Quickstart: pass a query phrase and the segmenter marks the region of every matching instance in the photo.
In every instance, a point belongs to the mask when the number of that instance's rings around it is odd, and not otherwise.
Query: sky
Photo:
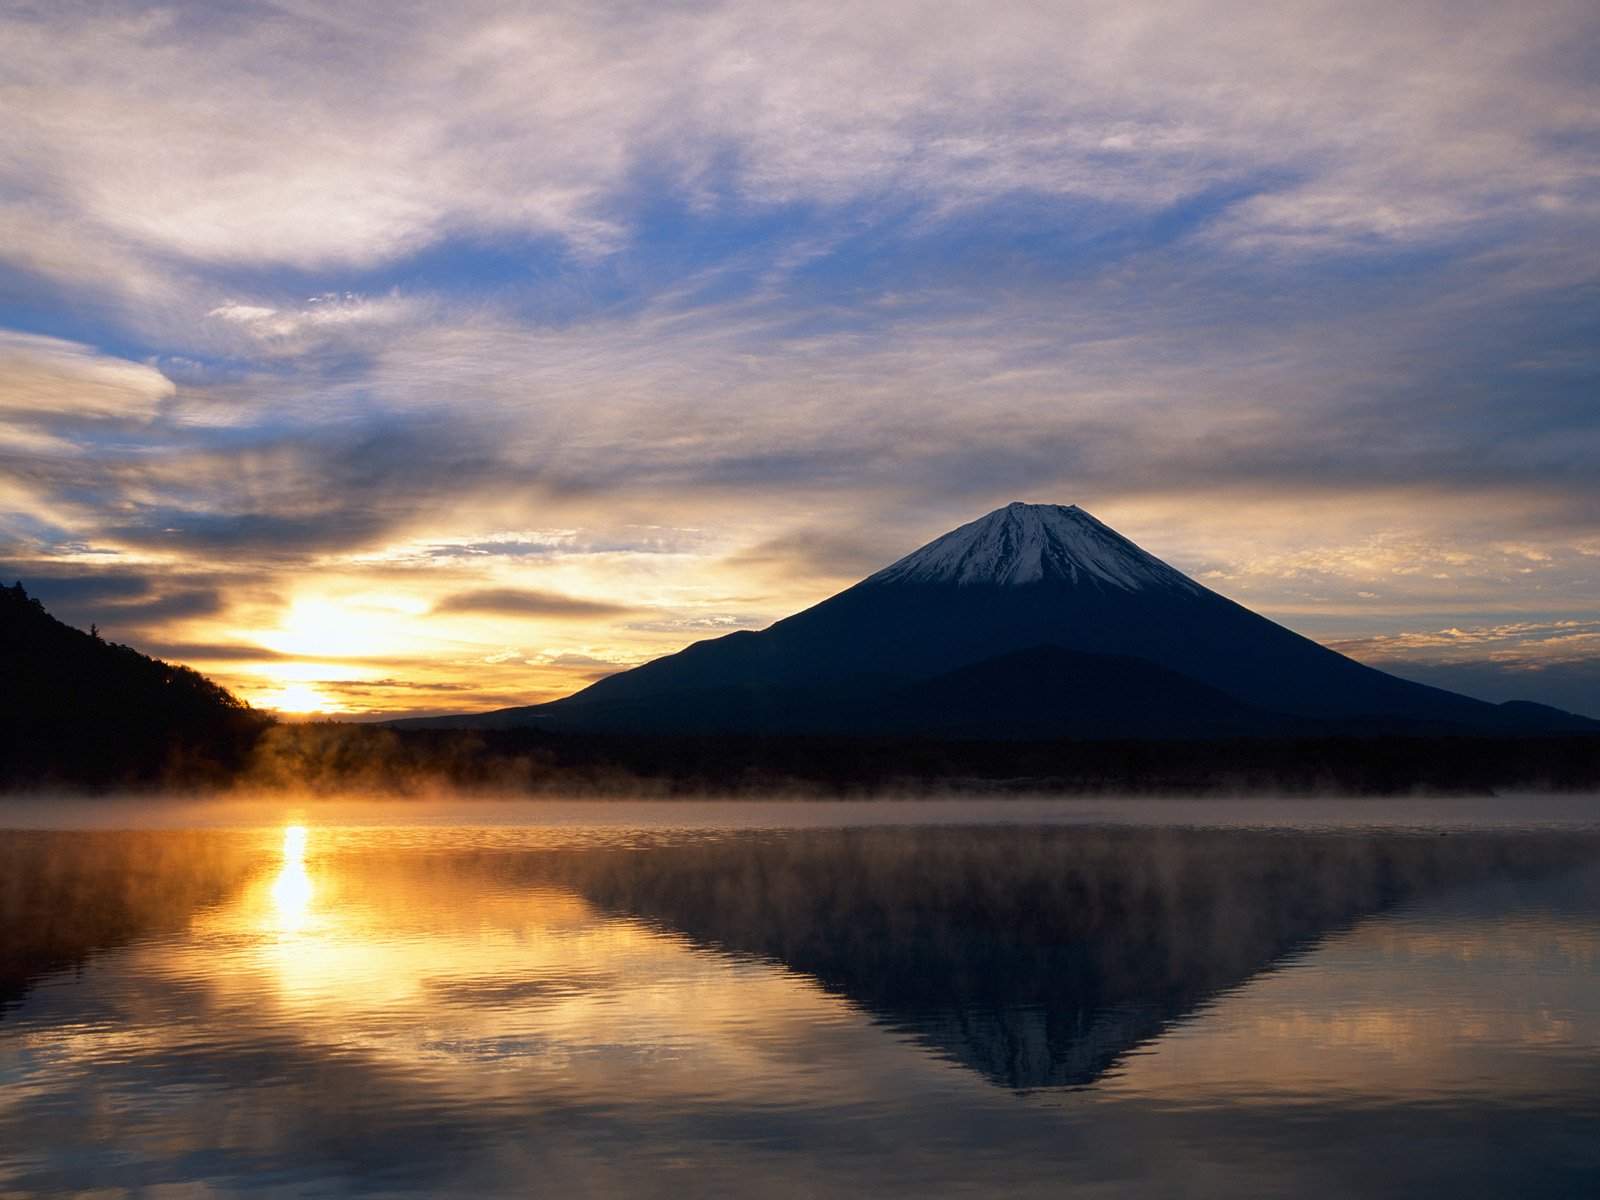
[[[763,626],[835,592],[951,528],[1011,501],[1077,504],[1216,591],[1375,666],[1489,699],[1530,698],[1600,717],[1600,9],[1591,0],[970,2],[550,3],[217,0],[199,4],[0,0],[0,569],[68,622],[205,672],[262,708],[368,718],[534,704],[707,636]]]

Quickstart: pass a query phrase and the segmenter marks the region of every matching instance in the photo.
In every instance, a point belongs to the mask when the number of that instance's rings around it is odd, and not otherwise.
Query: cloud
[[[731,555],[727,564],[737,569],[777,569],[787,576],[812,575],[822,579],[857,581],[904,554],[906,548],[890,544],[889,537],[872,537],[870,530],[860,529],[846,533],[827,527],[794,530]]]
[[[543,591],[513,588],[488,588],[469,590],[444,597],[433,607],[436,613],[491,613],[503,615],[569,619],[591,619],[620,615],[633,611],[627,606],[609,602],[582,599]]]
[[[1388,657],[1372,663],[1400,677],[1496,703],[1519,700],[1531,700],[1600,720],[1600,655],[1550,661],[1536,655],[1521,660],[1501,657],[1490,659],[1465,659],[1443,662]]]
[[[1497,703],[1509,700],[1530,699],[1600,719],[1600,621],[1585,618],[1548,621],[1521,621],[1396,632],[1329,643],[1336,650],[1400,676]]]
[[[266,663],[295,661],[296,656],[284,654],[263,647],[245,644],[160,642],[143,642],[139,648],[148,655],[170,661],[215,663],[230,662]]]
[[[13,420],[61,426],[67,422],[98,420],[150,422],[175,392],[174,384],[155,368],[96,352],[93,348],[59,339],[0,329],[0,413]]]
[[[208,319],[241,329],[249,339],[247,345],[232,344],[233,349],[264,360],[302,358],[349,342],[348,330],[365,327],[378,337],[426,317],[426,307],[392,293],[379,297],[330,293],[307,298],[298,304],[276,307],[227,301],[204,314]]]
[[[213,617],[243,605],[271,608],[274,604],[270,582],[248,572],[208,570],[205,564],[195,564],[189,569],[163,564],[126,564],[116,561],[88,562],[75,558],[14,554],[0,559],[0,578],[19,582],[57,618],[83,629],[94,623],[112,640],[138,640],[140,650],[153,642],[145,636],[147,630],[193,618]]]
[[[210,311],[207,315],[240,324],[253,324],[278,316],[278,309],[248,305],[230,301]]]
[[[1492,661],[1512,666],[1586,663],[1600,656],[1600,620],[1570,619],[1553,621],[1523,621],[1491,625],[1473,625],[1428,631],[1408,631],[1334,643],[1334,649],[1371,661],[1386,660],[1442,663]]]
[[[1222,183],[1273,181],[1230,207],[1220,235],[1239,246],[1312,249],[1457,236],[1484,221],[1526,220],[1531,213],[1592,211],[1596,197],[1582,138],[1592,132],[1593,12],[1583,3],[1452,5],[1437,3],[1254,6],[1223,3],[957,5],[750,3],[552,7],[468,2],[445,15],[426,6],[234,7],[223,17],[184,7],[66,4],[4,22],[15,63],[11,173],[13,253],[51,274],[109,246],[117,259],[156,255],[212,265],[274,263],[302,270],[389,262],[451,235],[553,237],[582,255],[607,254],[640,234],[640,188],[665,189],[700,209],[913,202],[934,218],[1020,192],[1080,196],[1152,213]]]

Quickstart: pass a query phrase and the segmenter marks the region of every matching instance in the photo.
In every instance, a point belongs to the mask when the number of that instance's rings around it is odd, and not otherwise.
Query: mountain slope
[[[828,600],[759,632],[739,631],[610,677],[560,702],[472,718],[436,719],[431,724],[539,724],[554,728],[604,728],[608,714],[628,714],[629,729],[681,727],[683,712],[719,695],[727,724],[706,710],[699,729],[749,728],[740,703],[771,713],[768,730],[808,728],[807,702],[859,703],[864,679],[877,697],[962,667],[1040,646],[1143,659],[1269,714],[1377,731],[1502,732],[1600,729],[1600,724],[1550,710],[1497,706],[1397,678],[1339,655],[1205,588],[1075,507],[1018,503],[952,531]],[[900,720],[887,711],[881,725],[900,726]]]
[[[892,677],[863,675],[821,686],[723,685],[677,691],[665,707],[654,697],[623,697],[576,705],[543,706],[538,723],[545,728],[587,733],[750,734],[845,734],[1003,740],[1037,738],[1190,738],[1312,734],[1323,731],[1315,723],[1255,708],[1167,668],[1131,656],[1087,654],[1053,646],[1038,646],[970,664],[910,685]],[[515,728],[526,724],[525,709],[511,709],[470,719],[478,728]]]
[[[0,588],[0,694],[0,783],[13,784],[31,782],[116,783],[171,778],[204,778],[237,767],[269,719],[196,671],[146,657],[128,647],[109,643],[55,620],[18,585]]]
[[[1125,655],[1090,654],[1046,644],[967,665],[887,694],[873,703],[863,727],[908,735],[981,739],[1042,738],[1118,738],[1222,737],[1309,733],[1313,723],[1260,710],[1186,676],[1146,660]]]

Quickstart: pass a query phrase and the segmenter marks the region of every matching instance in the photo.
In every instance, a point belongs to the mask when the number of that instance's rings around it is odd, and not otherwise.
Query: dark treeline
[[[159,661],[57,621],[19,585],[0,588],[0,777],[8,786],[105,785],[148,783],[221,784],[245,770],[261,733],[273,722],[193,669]]]
[[[408,791],[432,787],[493,788],[532,792],[678,795],[800,793],[842,796],[934,791],[1189,794],[1281,793],[1307,795],[1483,794],[1495,790],[1591,790],[1600,788],[1600,738],[1581,736],[1530,738],[1374,738],[1008,742],[856,737],[669,736],[574,734],[533,730],[398,730],[376,726],[318,723],[274,728],[262,739],[249,776],[258,785]]]

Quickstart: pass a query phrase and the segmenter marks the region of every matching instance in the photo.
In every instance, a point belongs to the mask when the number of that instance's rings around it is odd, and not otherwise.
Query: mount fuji
[[[649,733],[846,733],[986,738],[1093,737],[1185,737],[1600,732],[1600,723],[1527,701],[1495,705],[1398,678],[1340,655],[1203,587],[1075,506],[1011,504],[948,533],[844,591],[759,632],[740,630],[611,676],[561,701],[468,716],[414,719],[396,725]]]

